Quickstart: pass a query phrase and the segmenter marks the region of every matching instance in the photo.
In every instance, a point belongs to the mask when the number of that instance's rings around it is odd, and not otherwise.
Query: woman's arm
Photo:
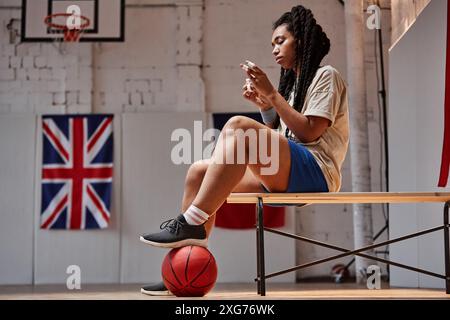
[[[252,67],[250,68],[241,63],[241,66],[246,72],[253,86],[264,101],[265,107],[269,106],[273,106],[280,117],[288,127],[300,141],[306,143],[314,141],[322,135],[330,124],[330,120],[322,117],[314,116],[305,116],[290,106],[288,102],[284,98],[272,85],[265,72],[256,65],[252,63]],[[267,126],[273,129],[273,123]]]
[[[246,83],[243,85],[242,90],[243,90],[242,94],[244,98],[254,103],[260,110],[260,112],[263,112],[273,108],[268,100],[262,96],[261,96],[255,91],[253,86],[250,81],[250,79],[246,79]],[[277,129],[275,128],[274,127],[274,122],[270,123],[264,123],[264,125],[271,129]]]
[[[316,140],[323,134],[330,124],[330,120],[322,117],[312,116],[306,116],[291,107],[285,99],[280,95],[278,91],[274,90],[272,93],[266,96],[274,107],[277,113],[287,126],[301,142],[308,143]]]
[[[274,124],[273,126],[274,123],[264,123],[264,125],[270,129],[276,129],[278,128],[274,128]]]

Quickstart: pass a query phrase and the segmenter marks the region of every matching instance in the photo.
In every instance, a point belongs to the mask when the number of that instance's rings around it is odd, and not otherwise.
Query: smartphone
[[[251,81],[248,77],[246,80],[246,85],[247,91],[252,92],[253,90],[251,87]]]
[[[246,72],[249,68],[250,69],[254,71],[254,67],[257,66],[252,62],[248,60],[247,59],[244,63],[244,67],[248,68],[247,69]]]

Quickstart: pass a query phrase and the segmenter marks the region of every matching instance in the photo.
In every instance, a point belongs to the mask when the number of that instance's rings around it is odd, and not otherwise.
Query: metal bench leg
[[[450,202],[446,202],[444,208],[444,237],[445,259],[445,265],[446,287],[446,293],[450,295],[450,256],[449,239],[450,241],[449,234],[449,210]]]
[[[256,207],[255,213],[256,221],[256,245],[257,265],[257,294],[259,295],[261,294],[260,279],[261,272],[260,269],[260,240],[259,236],[260,232],[259,225],[258,220],[259,222],[259,208],[257,204]]]
[[[257,211],[257,218],[258,240],[258,249],[259,256],[258,260],[259,270],[259,293],[262,297],[266,295],[265,284],[265,268],[264,245],[264,233],[263,202],[262,198],[258,198]]]

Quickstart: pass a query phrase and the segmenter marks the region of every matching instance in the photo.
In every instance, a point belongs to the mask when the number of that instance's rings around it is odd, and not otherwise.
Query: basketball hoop
[[[44,23],[48,25],[49,32],[54,33],[59,33],[62,31],[64,34],[63,41],[68,42],[79,42],[80,36],[89,25],[91,21],[86,17],[81,15],[75,17],[79,17],[82,21],[78,28],[69,28],[66,23],[68,17],[74,17],[74,15],[70,13],[55,13],[57,14],[52,14],[45,17]],[[64,24],[53,23],[54,18],[64,18]]]

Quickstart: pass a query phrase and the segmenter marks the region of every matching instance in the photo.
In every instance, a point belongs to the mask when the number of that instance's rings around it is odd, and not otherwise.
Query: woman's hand
[[[248,78],[247,77],[246,82],[242,88],[243,92],[242,94],[244,98],[252,102],[258,106],[261,110],[266,110],[271,108],[271,105],[268,99],[258,93],[255,89],[250,79]]]
[[[246,72],[251,82],[259,95],[265,97],[267,101],[270,101],[270,97],[276,94],[277,91],[272,84],[268,78],[265,72],[261,70],[258,66],[253,63],[247,60],[245,64],[240,64],[241,68]]]

